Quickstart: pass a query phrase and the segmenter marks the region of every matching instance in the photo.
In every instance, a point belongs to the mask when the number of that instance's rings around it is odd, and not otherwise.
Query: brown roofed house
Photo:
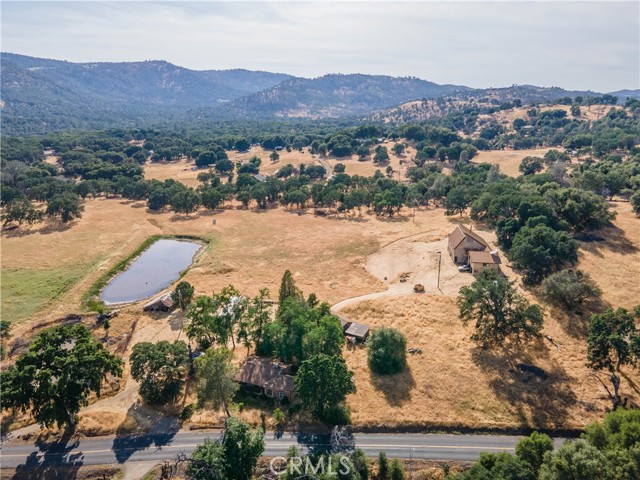
[[[469,252],[474,251],[482,251],[489,250],[489,246],[483,238],[462,225],[458,225],[448,237],[448,251],[451,258],[455,263],[466,264],[469,262]]]
[[[471,272],[475,275],[487,270],[494,270],[499,271],[501,262],[500,258],[498,255],[497,251],[487,252],[489,251],[469,251],[469,263],[471,267]]]
[[[281,401],[286,398],[290,401],[293,399],[295,386],[294,381],[294,377],[288,374],[289,367],[272,361],[268,359],[253,356],[246,359],[235,379],[244,388],[261,393],[270,398],[276,398]]]

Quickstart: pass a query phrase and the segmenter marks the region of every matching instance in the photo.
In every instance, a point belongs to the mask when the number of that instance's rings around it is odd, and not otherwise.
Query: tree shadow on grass
[[[199,218],[200,217],[200,213],[197,213],[193,214],[176,214],[172,215],[169,219],[170,222],[182,222],[195,220]]]
[[[118,463],[124,463],[135,453],[153,446],[159,449],[171,443],[180,426],[179,422],[174,418],[163,416],[152,410],[144,406],[138,405],[133,405],[127,412],[128,421],[123,422],[118,428],[116,432],[116,437],[113,442],[112,448]],[[132,429],[131,419],[134,420],[135,425]]]
[[[565,308],[556,306],[549,306],[549,316],[553,318],[562,328],[570,336],[577,339],[585,339],[588,334],[589,321],[591,313],[583,309],[572,311],[567,311]]]
[[[71,453],[78,447],[79,443],[77,439],[70,443],[72,433],[65,433],[60,440],[51,442],[39,441],[35,442],[40,452],[32,452],[27,458],[24,464],[18,466],[13,477],[14,480],[70,480],[76,478],[84,460],[84,454],[80,452]]]
[[[390,217],[388,216],[383,216],[381,215],[377,217],[379,221],[381,221],[387,223],[404,223],[409,222],[411,221],[413,217],[409,216],[401,215],[395,215]]]
[[[417,385],[410,369],[407,366],[403,371],[392,375],[380,375],[370,371],[370,376],[371,382],[375,389],[383,393],[387,402],[391,406],[401,406],[410,401],[411,401],[411,392]]]
[[[219,208],[212,209],[205,208],[205,209],[200,211],[200,216],[209,217],[219,215],[225,212],[226,210],[227,209]]]
[[[573,308],[568,308],[567,306],[558,304],[548,304],[548,313],[562,328],[567,334],[576,339],[585,339],[588,335],[588,331],[591,315],[601,313],[612,306],[601,299],[591,299]],[[541,302],[546,300],[538,294],[537,297]]]
[[[46,235],[54,233],[60,233],[68,230],[78,223],[76,220],[64,223],[57,221],[48,221],[40,228],[31,228],[25,229],[25,226],[12,228],[2,228],[1,231],[2,236],[9,238],[19,238],[36,234]]]
[[[633,390],[636,394],[640,394],[640,387],[632,377],[625,372],[621,371],[621,375],[625,380],[629,387],[629,389]],[[622,390],[625,387],[621,387],[623,401],[625,396],[623,391]],[[631,408],[638,408],[638,406],[636,405],[632,405]]]
[[[583,234],[577,237],[581,244],[581,249],[589,252],[599,257],[604,257],[603,251],[607,251],[624,254],[624,255],[638,253],[638,247],[627,238],[623,230],[615,226],[611,226],[601,230],[596,233]]]
[[[535,365],[535,359],[525,352],[512,352],[485,350],[478,348],[472,354],[472,360],[489,376],[489,385],[496,397],[512,406],[516,409],[522,425],[537,428],[561,427],[566,424],[571,408],[579,401],[570,387],[573,381],[560,366],[554,364],[551,368],[543,369]]]

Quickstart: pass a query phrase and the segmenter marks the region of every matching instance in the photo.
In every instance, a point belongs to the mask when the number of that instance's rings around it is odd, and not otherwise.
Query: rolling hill
[[[434,98],[469,91],[469,87],[450,85],[441,85],[416,78],[408,77],[401,78],[397,77],[356,74],[347,75],[331,74],[312,79],[296,78],[289,79],[271,88],[234,101],[222,108],[232,116],[247,118],[264,117],[294,117],[317,118],[357,116],[418,98]]]
[[[215,106],[271,87],[291,77],[283,74],[243,70],[195,71],[176,66],[164,61],[153,61],[122,63],[75,63],[3,53],[1,57],[2,127],[10,132],[30,133],[68,128],[102,128],[117,123],[124,125],[152,119],[157,116],[175,113],[205,106]]]
[[[38,58],[8,53],[1,53],[2,131],[7,134],[45,133],[56,130],[171,125],[217,120],[300,118],[311,119],[330,118],[408,119],[420,120],[445,113],[452,107],[439,99],[501,103],[519,98],[523,103],[546,102],[569,96],[596,96],[602,94],[586,91],[569,91],[555,87],[547,88],[528,85],[515,85],[504,88],[476,89],[454,85],[442,85],[413,77],[398,77],[357,74],[332,74],[310,79],[275,73],[239,69],[197,71],[183,68],[161,60],[119,63],[76,63]],[[622,99],[638,95],[638,91],[618,91]],[[410,109],[406,109],[407,102],[413,102]]]

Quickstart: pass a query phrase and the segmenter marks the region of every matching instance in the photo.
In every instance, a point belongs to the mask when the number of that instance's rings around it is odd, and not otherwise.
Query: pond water
[[[112,304],[132,302],[145,299],[161,291],[179,278],[181,272],[190,266],[197,251],[202,247],[199,243],[167,239],[162,239],[155,242],[145,251],[123,272],[110,281],[101,293],[100,298],[107,305]]]

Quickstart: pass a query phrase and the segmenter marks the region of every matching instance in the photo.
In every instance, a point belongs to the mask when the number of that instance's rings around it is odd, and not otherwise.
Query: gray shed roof
[[[360,339],[365,339],[368,334],[369,330],[369,326],[365,324],[355,323],[357,322],[352,322],[345,332],[345,336],[351,336]]]

